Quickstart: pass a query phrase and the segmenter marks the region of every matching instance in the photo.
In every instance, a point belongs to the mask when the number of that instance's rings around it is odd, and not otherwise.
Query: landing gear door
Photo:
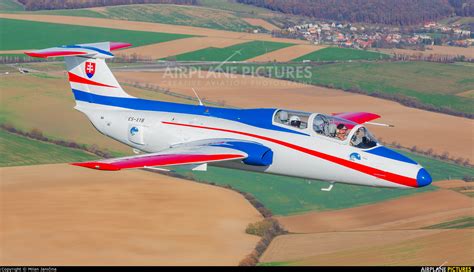
[[[129,124],[128,131],[128,140],[133,143],[141,145],[143,145],[145,144],[144,139],[144,132],[145,128],[142,126],[134,124]]]

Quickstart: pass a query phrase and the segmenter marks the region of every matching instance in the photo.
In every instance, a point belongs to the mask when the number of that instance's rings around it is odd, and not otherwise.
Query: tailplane
[[[132,97],[124,91],[106,64],[105,59],[114,57],[111,51],[130,46],[132,44],[115,42],[102,42],[97,43],[70,45],[26,52],[24,53],[30,56],[42,58],[59,57],[64,57],[68,74],[69,81],[76,100],[92,103],[103,96],[108,97]]]

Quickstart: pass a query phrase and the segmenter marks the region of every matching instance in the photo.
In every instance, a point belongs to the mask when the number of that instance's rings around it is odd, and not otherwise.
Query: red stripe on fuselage
[[[79,76],[68,71],[69,81],[77,83],[92,85],[106,87],[117,88],[117,87],[109,85],[104,84],[87,79]]]
[[[290,143],[267,137],[249,133],[232,130],[217,128],[193,125],[176,123],[170,122],[161,122],[165,124],[183,126],[190,127],[220,131],[238,134],[252,137],[268,141],[317,157],[346,167],[375,177],[399,184],[412,187],[418,187],[415,179],[384,171],[379,169],[363,165],[350,161],[313,150],[296,145]]]

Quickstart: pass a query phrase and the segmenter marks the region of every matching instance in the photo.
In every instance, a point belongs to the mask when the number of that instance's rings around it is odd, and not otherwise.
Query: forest
[[[410,25],[422,23],[428,21],[434,21],[455,14],[459,16],[474,16],[474,0],[371,0],[237,0],[238,2],[266,8],[284,13],[307,16],[322,19],[349,22],[376,23],[395,25]]]

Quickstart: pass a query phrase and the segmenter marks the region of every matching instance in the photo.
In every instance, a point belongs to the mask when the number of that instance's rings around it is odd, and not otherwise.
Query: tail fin
[[[102,42],[100,43],[82,44],[62,46],[40,50],[25,52],[29,56],[42,58],[57,57],[64,57],[68,73],[69,81],[75,97],[78,100],[94,103],[96,95],[112,97],[132,97],[125,92],[115,78],[105,62],[105,58],[113,58],[114,56],[111,51],[129,46],[132,44],[113,42]]]

